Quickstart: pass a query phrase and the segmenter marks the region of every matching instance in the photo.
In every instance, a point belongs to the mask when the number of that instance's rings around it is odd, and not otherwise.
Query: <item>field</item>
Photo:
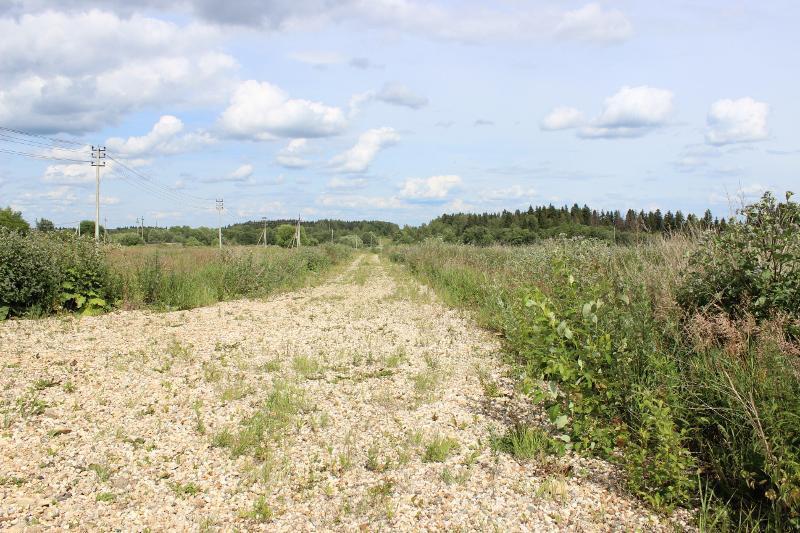
[[[90,242],[56,236],[0,232],[3,320],[0,324],[3,372],[0,381],[1,522],[4,527],[51,526],[88,529],[297,530],[625,530],[782,531],[800,528],[800,245],[796,203],[777,204],[767,196],[724,231],[657,236],[624,245],[594,239],[562,237],[520,247],[458,245],[432,239],[420,244],[390,246],[382,254],[330,245],[293,250],[276,248],[97,247]]]

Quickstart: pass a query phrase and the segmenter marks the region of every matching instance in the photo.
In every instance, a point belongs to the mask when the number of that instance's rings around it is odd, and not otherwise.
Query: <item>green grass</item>
[[[423,462],[443,462],[460,446],[454,438],[437,436],[425,446],[423,457]]]
[[[111,475],[112,471],[109,466],[96,463],[91,463],[87,468],[88,470],[93,471],[96,475],[99,481],[104,482],[108,481]]]
[[[189,482],[184,484],[178,483],[172,483],[171,488],[176,495],[180,497],[192,496],[196,495],[200,493],[200,489],[194,482]]]
[[[102,492],[97,494],[96,499],[97,502],[104,502],[106,503],[114,501],[116,499],[116,495],[110,492]]]
[[[292,362],[293,368],[300,378],[305,379],[311,379],[319,377],[324,369],[323,365],[318,360],[308,356],[303,355],[299,355],[294,357]]]
[[[509,429],[504,435],[493,437],[490,442],[493,449],[499,451],[510,454],[516,458],[525,460],[536,459],[540,459],[549,454],[557,453],[561,447],[546,432],[541,429],[526,425],[518,424]]]

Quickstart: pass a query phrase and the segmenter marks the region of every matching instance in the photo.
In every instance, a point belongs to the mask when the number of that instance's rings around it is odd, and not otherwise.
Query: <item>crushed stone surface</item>
[[[319,285],[260,301],[240,300],[179,312],[121,311],[95,317],[68,317],[0,322],[0,529],[35,531],[50,529],[151,531],[380,531],[667,531],[693,529],[688,513],[660,516],[625,491],[619,470],[607,463],[570,454],[522,461],[492,448],[492,439],[519,421],[548,427],[540,407],[514,390],[509,368],[501,361],[499,338],[475,326],[464,314],[443,306],[427,288],[416,283],[401,268],[373,255],[363,255]],[[247,445],[235,446],[260,427],[261,433]]]

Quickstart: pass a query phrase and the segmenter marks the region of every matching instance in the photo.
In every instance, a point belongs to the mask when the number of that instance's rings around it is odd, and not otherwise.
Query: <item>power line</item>
[[[0,126],[0,130],[14,133],[22,135],[44,139],[48,140],[54,143],[69,144],[83,146],[86,144],[81,142],[63,139],[50,137],[33,133],[23,131],[11,128]]]
[[[92,162],[88,159],[80,160],[78,159],[64,158],[46,155],[44,154],[36,154],[0,148],[0,153],[4,153],[13,155],[17,155],[40,159],[62,161],[78,163],[89,163]]]
[[[80,149],[57,146],[33,139],[29,139],[17,137],[3,133],[0,133],[0,141],[20,144],[28,146],[47,148],[64,151],[83,153],[87,152],[85,148]]]
[[[118,159],[114,158],[112,155],[108,155],[108,158],[129,171],[138,177],[152,184],[157,187],[173,193],[176,191],[160,184],[149,176],[127,165]],[[176,193],[183,197],[192,198],[204,202],[211,202],[213,199],[198,196],[186,193]]]

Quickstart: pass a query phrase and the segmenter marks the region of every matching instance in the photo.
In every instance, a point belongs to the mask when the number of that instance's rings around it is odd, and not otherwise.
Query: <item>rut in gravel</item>
[[[73,526],[83,529],[318,530],[632,530],[672,530],[680,522],[655,515],[622,490],[618,473],[606,463],[571,456],[520,461],[492,449],[491,439],[519,420],[547,427],[533,403],[514,392],[501,359],[498,339],[443,304],[399,268],[373,255],[364,255],[320,285],[258,301],[233,301],[195,310],[165,313],[129,311],[88,318],[65,317],[0,323],[3,371],[0,380],[3,425],[0,443],[0,527]]]

